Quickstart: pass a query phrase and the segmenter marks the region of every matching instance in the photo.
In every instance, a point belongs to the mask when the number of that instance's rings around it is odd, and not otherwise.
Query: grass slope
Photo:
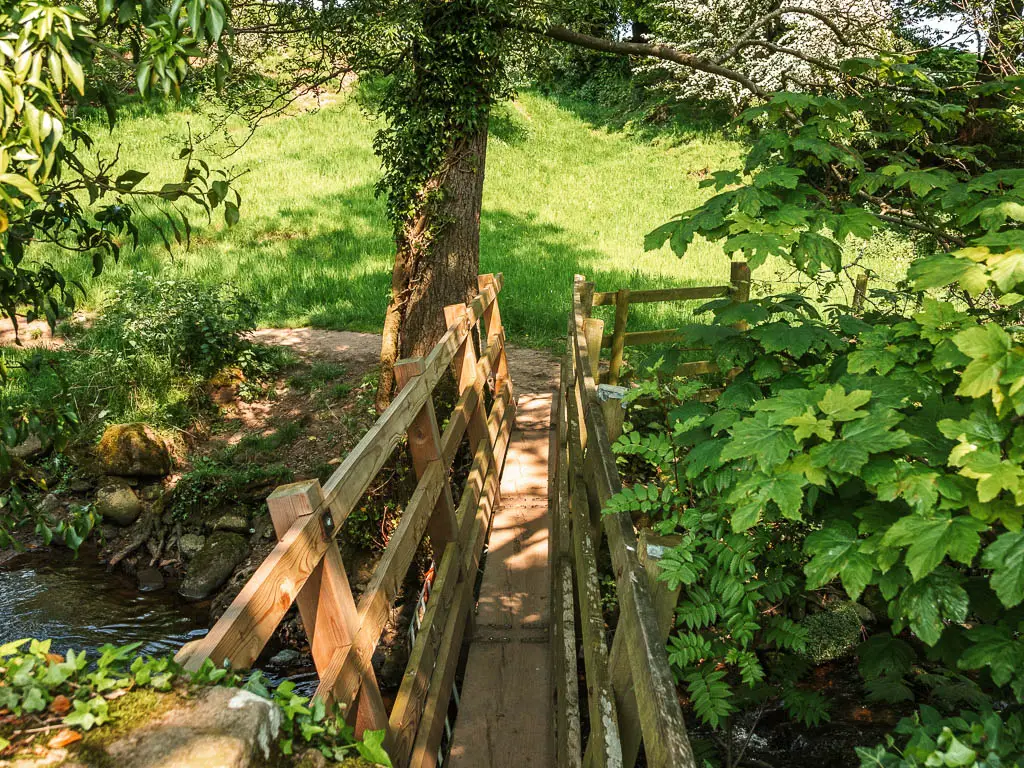
[[[704,171],[737,164],[739,146],[713,134],[695,132],[667,148],[635,140],[584,118],[570,103],[558,104],[529,92],[498,111],[492,128],[482,222],[482,270],[506,273],[503,317],[514,342],[545,347],[563,333],[572,277],[577,271],[596,281],[599,290],[727,282],[728,262],[718,247],[699,242],[682,262],[667,251],[644,254],[642,236],[674,214],[698,204],[708,193],[697,188]],[[91,305],[102,301],[104,290],[129,269],[180,270],[213,284],[232,280],[260,302],[263,326],[311,326],[378,331],[387,301],[392,250],[389,225],[373,190],[380,170],[370,144],[376,127],[351,100],[319,111],[287,118],[262,127],[243,149],[227,161],[237,170],[249,170],[238,184],[243,197],[242,222],[232,229],[195,220],[192,248],[168,254],[150,226],[145,229],[144,246],[92,281],[87,260],[57,254],[52,256],[89,287]],[[182,166],[173,160],[187,131],[204,130],[202,118],[185,113],[129,117],[99,142],[108,149],[120,144],[124,166],[153,169],[152,183],[176,179]],[[685,307],[647,304],[631,315],[631,328],[658,327],[677,322]]]

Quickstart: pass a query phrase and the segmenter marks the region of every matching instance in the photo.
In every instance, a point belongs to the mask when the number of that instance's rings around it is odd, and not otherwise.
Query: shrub
[[[75,345],[72,367],[75,387],[84,390],[88,398],[86,402],[112,418],[147,421],[159,424],[185,424],[207,404],[203,388],[207,380],[226,367],[238,367],[245,378],[263,380],[278,364],[273,352],[250,341],[246,335],[255,328],[257,305],[230,285],[214,290],[191,279],[179,277],[160,277],[134,271],[110,297],[94,326],[83,333]]]

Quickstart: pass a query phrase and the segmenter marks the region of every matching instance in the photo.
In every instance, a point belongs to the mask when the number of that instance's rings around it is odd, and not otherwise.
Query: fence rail
[[[569,317],[566,355],[563,359],[559,398],[552,555],[554,678],[556,713],[556,754],[558,767],[634,766],[642,743],[648,766],[660,768],[694,768],[695,762],[664,645],[674,616],[675,596],[656,580],[658,556],[662,550],[644,534],[638,539],[628,514],[601,515],[601,510],[622,485],[610,447],[608,423],[597,397],[599,353],[603,330],[591,323],[589,316],[595,301],[622,294],[594,294],[592,285],[577,275],[573,291],[573,310]],[[610,647],[607,643],[598,582],[597,550],[606,541],[616,580],[619,620]],[[578,687],[577,638],[582,640],[587,693],[586,702],[580,702]],[[586,704],[590,733],[583,744],[580,707]],[[704,289],[686,289],[688,298]],[[730,289],[715,287],[716,296]]]
[[[426,357],[402,361],[395,366],[400,389],[392,403],[323,486],[315,480],[278,487],[266,501],[279,541],[207,636],[183,647],[176,658],[188,670],[197,670],[206,659],[246,669],[254,663],[292,605],[297,602],[319,677],[316,697],[345,705],[359,734],[365,729],[386,730],[385,745],[396,766],[422,768],[436,765],[483,547],[490,524],[515,414],[498,299],[502,286],[502,275],[481,275],[476,300],[445,308],[446,333]],[[358,603],[354,600],[335,536],[405,436],[419,482]],[[399,690],[389,713],[385,707],[371,662],[393,604],[421,541],[429,534],[437,565],[433,585]],[[449,368],[455,376],[459,397],[444,432],[440,430],[433,402],[433,392]],[[448,475],[463,437],[468,437],[473,460],[461,497],[455,502]],[[478,327],[481,346],[479,358],[473,338]],[[492,404],[487,410],[485,388],[491,390]]]

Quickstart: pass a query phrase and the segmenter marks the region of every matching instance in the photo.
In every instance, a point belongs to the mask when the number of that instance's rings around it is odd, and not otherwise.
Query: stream
[[[65,549],[52,549],[16,554],[0,561],[0,645],[24,638],[52,639],[54,652],[64,654],[69,649],[94,651],[105,644],[123,645],[135,642],[142,644],[137,653],[146,655],[173,654],[185,643],[205,635],[209,625],[210,601],[194,603],[180,597],[173,582],[153,591],[141,591],[136,579],[118,571],[110,572],[97,558],[96,551],[85,546],[77,558]],[[293,652],[280,664],[273,655],[280,650],[272,639],[257,665],[272,685],[291,679],[301,695],[313,695],[318,678],[311,661]]]
[[[67,550],[56,549],[15,554],[0,566],[0,644],[23,638],[52,638],[54,652],[63,653],[69,648],[94,650],[106,643],[118,645],[141,641],[140,654],[166,654],[175,652],[181,645],[206,633],[209,610],[208,603],[191,604],[178,597],[172,585],[150,592],[140,592],[135,579],[118,572],[109,573],[94,552],[84,548],[77,559]]]

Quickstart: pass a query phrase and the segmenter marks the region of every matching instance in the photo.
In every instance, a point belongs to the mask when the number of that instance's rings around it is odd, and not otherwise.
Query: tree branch
[[[790,6],[784,6],[761,17],[752,24],[746,35],[739,40],[713,63],[720,65],[729,60],[749,41],[753,39],[758,30],[768,23],[786,14],[798,14],[807,15],[817,19],[834,33],[839,43],[845,47],[852,47],[845,34],[833,20],[823,13],[815,9]]]
[[[737,83],[754,95],[767,98],[770,94],[740,72],[699,56],[685,53],[673,47],[660,44],[651,44],[609,40],[577,32],[561,26],[550,26],[546,28],[521,27],[524,31],[592,50],[616,54],[660,59],[676,63],[685,67],[721,77]]]

